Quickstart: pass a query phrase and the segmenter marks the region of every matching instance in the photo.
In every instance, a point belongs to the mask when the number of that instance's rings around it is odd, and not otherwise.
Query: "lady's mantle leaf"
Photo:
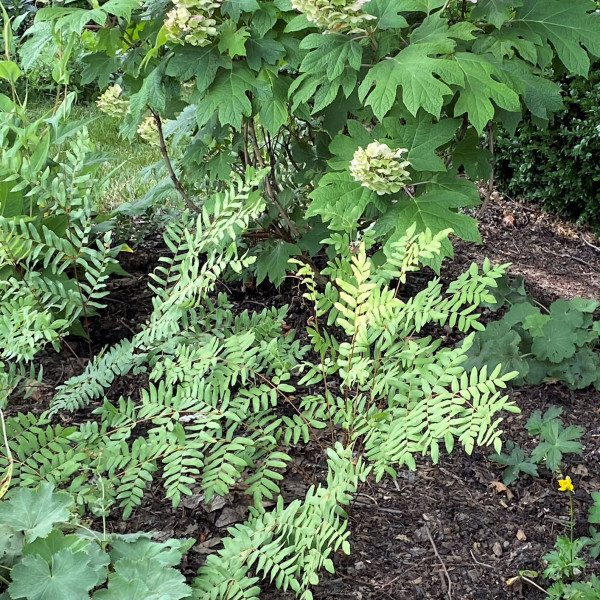
[[[25,532],[25,541],[30,542],[39,537],[46,537],[51,531],[54,523],[69,520],[69,508],[73,503],[72,497],[66,492],[54,492],[52,484],[42,483],[38,489],[24,488],[19,488],[10,499],[0,504],[0,522],[9,523],[13,529]]]
[[[9,587],[10,596],[14,599],[26,598],[28,600],[89,600],[88,592],[95,586],[98,580],[97,573],[89,564],[89,556],[84,552],[74,552],[70,549],[63,549],[52,556],[50,564],[39,555],[29,556],[24,556],[21,562],[12,569],[12,582]]]

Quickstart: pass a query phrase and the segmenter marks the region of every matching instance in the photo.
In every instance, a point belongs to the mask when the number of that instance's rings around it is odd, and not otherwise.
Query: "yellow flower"
[[[570,476],[567,476],[566,478],[558,480],[559,486],[559,491],[573,491],[574,487],[571,480]]]

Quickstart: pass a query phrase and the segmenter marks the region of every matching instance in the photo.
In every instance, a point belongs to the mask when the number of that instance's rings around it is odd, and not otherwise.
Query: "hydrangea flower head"
[[[359,147],[355,153],[350,165],[350,171],[356,181],[360,181],[363,186],[375,191],[379,195],[394,193],[398,192],[410,182],[410,174],[406,169],[411,163],[407,160],[401,160],[402,155],[408,150],[404,148],[393,150],[385,143],[374,141],[368,145],[366,149]]]

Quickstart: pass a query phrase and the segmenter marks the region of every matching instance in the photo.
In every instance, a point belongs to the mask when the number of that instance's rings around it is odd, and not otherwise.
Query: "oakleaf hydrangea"
[[[112,117],[124,117],[129,111],[129,102],[121,97],[122,89],[119,84],[114,84],[106,89],[97,100],[96,103],[99,109],[106,114]]]
[[[410,182],[410,174],[406,169],[411,163],[407,160],[400,160],[403,153],[408,151],[404,148],[393,150],[384,143],[374,141],[368,145],[366,149],[359,147],[355,153],[350,165],[350,171],[356,181],[360,181],[362,185],[374,191],[379,195],[394,193],[398,192]]]
[[[338,32],[349,30],[349,33],[364,33],[366,25],[368,21],[377,18],[361,11],[362,7],[368,0],[291,0],[293,7],[297,10],[305,14],[307,20],[326,30],[328,32]]]
[[[151,145],[156,146],[160,145],[158,129],[154,117],[148,116],[142,121],[138,127],[137,132],[139,137]]]
[[[173,0],[174,8],[168,12],[164,25],[165,34],[168,41],[177,44],[187,43],[195,46],[204,46],[210,44],[217,34],[217,22],[214,17],[214,10],[220,7],[220,3],[210,0]]]

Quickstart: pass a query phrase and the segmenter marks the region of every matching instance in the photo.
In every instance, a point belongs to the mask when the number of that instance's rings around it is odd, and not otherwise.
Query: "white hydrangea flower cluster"
[[[141,139],[145,141],[149,144],[153,146],[160,146],[160,142],[158,130],[155,120],[153,116],[148,116],[141,122],[137,129],[137,133]]]
[[[164,25],[167,41],[176,44],[188,44],[196,46],[204,46],[210,44],[217,34],[217,22],[214,17],[214,10],[220,7],[220,3],[213,0],[173,0],[174,7],[167,15]]]
[[[99,109],[106,114],[112,117],[124,117],[129,111],[129,101],[119,97],[123,91],[119,84],[114,84],[106,89],[97,100],[96,103]]]
[[[361,11],[362,7],[369,0],[291,0],[293,7],[297,10],[305,14],[307,20],[326,30],[326,32],[340,32],[348,30],[347,33],[364,33],[367,22],[377,18]]]
[[[384,143],[374,141],[368,145],[366,149],[359,147],[355,153],[350,165],[350,171],[355,180],[362,183],[362,185],[374,191],[379,195],[394,193],[398,192],[410,182],[410,174],[406,169],[411,163],[407,160],[400,160],[402,155],[409,150],[402,148],[393,150]]]

